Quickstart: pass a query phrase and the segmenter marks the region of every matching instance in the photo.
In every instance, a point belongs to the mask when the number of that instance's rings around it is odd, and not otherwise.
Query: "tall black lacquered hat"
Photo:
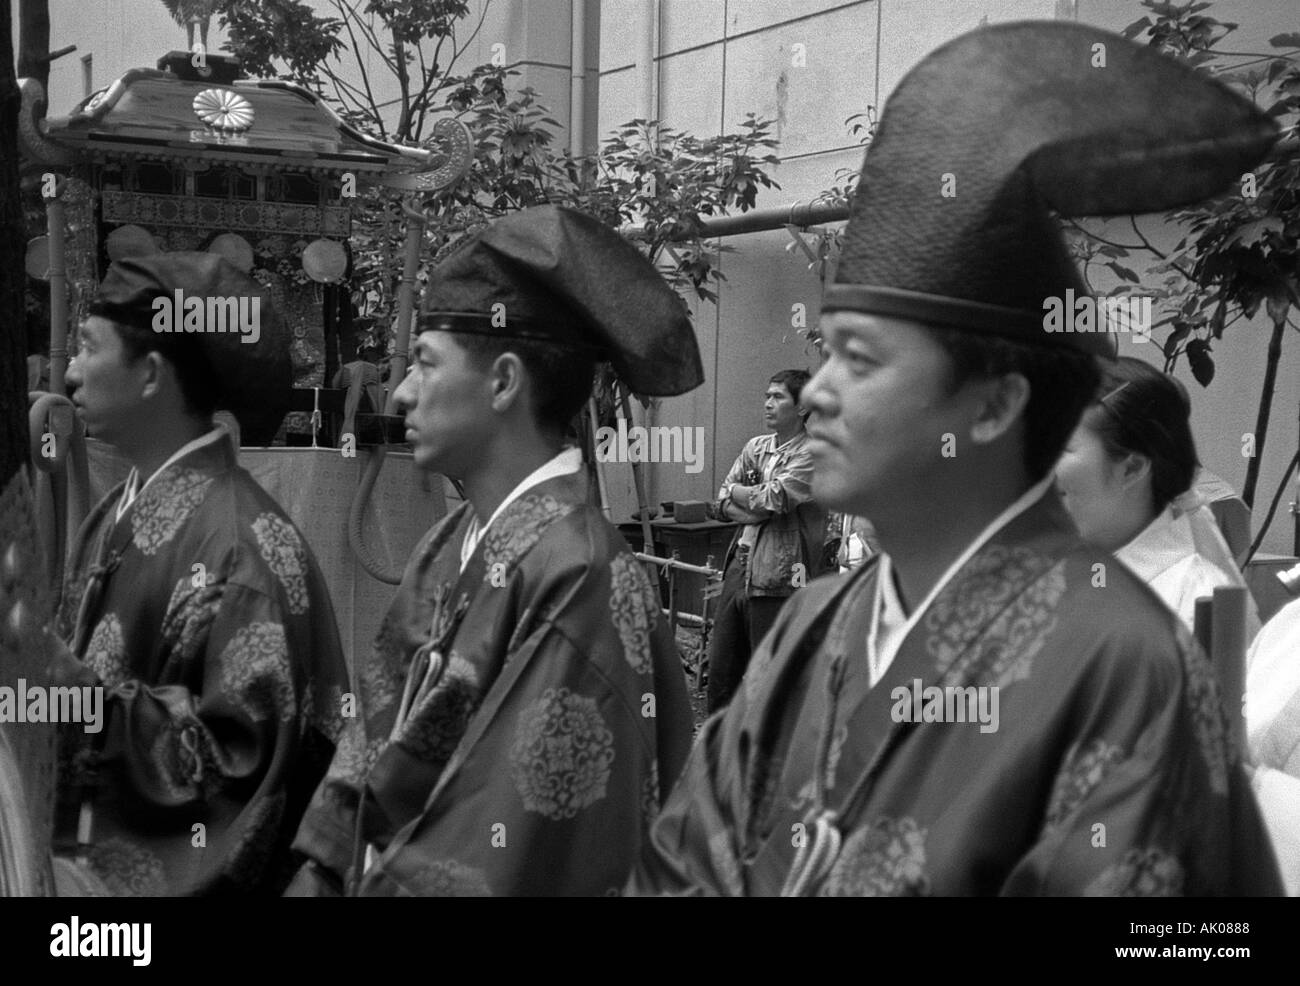
[[[1273,121],[1228,87],[1166,56],[1107,32],[1068,22],[1019,22],[977,29],[937,49],[910,71],[887,102],[865,160],[833,283],[826,288],[822,310],[849,310],[1110,355],[1114,345],[1102,334],[1049,333],[1044,327],[1045,300],[1087,293],[1051,211],[1065,217],[1153,212],[1195,202],[1223,191],[1262,160],[1278,134]]]
[[[620,378],[639,394],[657,396],[682,394],[698,386],[704,379],[698,347],[685,304],[646,258],[611,228],[589,216],[567,208],[544,204],[499,218],[447,256],[431,273],[417,324],[418,331],[447,331],[536,340],[580,350],[612,363]]]

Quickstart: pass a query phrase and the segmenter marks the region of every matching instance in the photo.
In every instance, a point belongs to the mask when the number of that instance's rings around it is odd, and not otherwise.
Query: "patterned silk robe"
[[[189,452],[154,477],[115,523],[122,485],[110,492],[88,517],[74,543],[58,619],[60,632],[105,688],[106,727],[98,735],[65,729],[57,838],[61,855],[71,851],[83,802],[94,808],[89,866],[115,894],[172,895],[221,892],[280,892],[292,873],[288,844],[331,755],[341,725],[340,708],[349,682],[327,589],[312,554],[284,512],[236,461],[233,448],[225,438]]]
[[[347,721],[339,749],[294,844],[333,877],[304,888],[301,875],[292,892],[327,892],[370,852],[372,863],[355,889],[363,895],[552,895],[618,893],[630,873],[660,802],[685,761],[692,735],[683,671],[649,580],[617,532],[587,501],[581,475],[542,481],[506,507],[487,530],[461,574],[460,551],[473,511],[466,503],[434,527],[413,553],[370,660],[360,671],[361,716]],[[425,682],[400,729],[393,731],[408,675]]]
[[[682,777],[654,828],[629,890],[643,894],[774,895],[785,891],[834,895],[1091,895],[1275,893],[1278,877],[1238,760],[1228,750],[1216,679],[1177,618],[1117,561],[1081,544],[1054,494],[1050,492],[996,533],[955,575],[907,635],[880,682],[869,688],[865,648],[878,564],[816,582],[787,603],[731,706],[705,725]],[[915,694],[933,686],[978,687],[999,713],[980,722],[969,705],[951,721],[915,721]],[[787,883],[799,846],[811,857],[821,807],[838,812],[839,851],[828,833],[819,851],[832,861],[802,887]]]

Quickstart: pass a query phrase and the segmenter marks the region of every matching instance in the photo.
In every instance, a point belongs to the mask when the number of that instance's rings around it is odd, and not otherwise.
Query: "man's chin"
[[[827,476],[823,473],[814,472],[811,490],[814,501],[826,509],[853,514],[860,513],[862,503],[867,498],[865,491],[852,487],[833,476]]]
[[[424,471],[443,473],[437,455],[430,450],[421,448],[417,446],[413,450],[413,459],[416,466]]]
[[[461,480],[463,471],[446,454],[435,450],[417,446],[413,452],[414,465],[418,468],[427,472],[444,476],[450,479]]]

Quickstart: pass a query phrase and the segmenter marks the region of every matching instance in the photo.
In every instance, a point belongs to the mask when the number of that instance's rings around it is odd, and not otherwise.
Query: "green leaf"
[[[1190,333],[1192,326],[1190,322],[1182,321],[1177,321],[1165,342],[1163,350],[1166,358],[1171,359],[1175,354],[1179,343]]]
[[[1145,16],[1140,19],[1130,24],[1121,31],[1122,36],[1129,39],[1133,38],[1152,25],[1151,19]]]
[[[1266,116],[1276,118],[1285,115],[1300,107],[1300,97],[1290,96],[1276,102],[1265,111]]]
[[[1270,232],[1283,233],[1284,225],[1280,219],[1270,217],[1253,221],[1245,224],[1230,235],[1225,242],[1225,246],[1237,245],[1246,246],[1251,246],[1258,243]]]
[[[1194,377],[1202,387],[1208,387],[1215,375],[1215,364],[1210,354],[1210,347],[1208,341],[1201,339],[1193,339],[1188,343],[1185,351]]]
[[[1131,269],[1112,261],[1105,265],[1123,280],[1133,283],[1141,283],[1138,275]]]

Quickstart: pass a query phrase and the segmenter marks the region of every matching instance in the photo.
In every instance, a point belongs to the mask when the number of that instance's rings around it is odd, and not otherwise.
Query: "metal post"
[[[65,393],[65,378],[68,361],[68,320],[66,298],[65,224],[64,206],[61,197],[64,187],[64,180],[60,175],[56,180],[55,194],[46,201],[47,237],[49,253],[49,278],[51,325],[50,368],[50,393],[60,395]]]
[[[649,518],[649,505],[646,499],[643,478],[639,461],[632,461],[631,463],[643,537],[643,548],[646,553],[652,554],[654,549],[652,531]],[[629,431],[633,425],[633,422],[627,388],[620,382],[617,386],[622,413],[628,424]]]
[[[390,365],[389,386],[385,409],[385,414],[393,414],[395,406],[395,392],[405,376],[410,349],[415,335],[413,322],[414,304],[414,286],[419,265],[419,258],[425,224],[424,213],[414,206],[417,200],[412,196],[403,202],[402,209],[408,220],[404,251],[403,271],[398,290],[398,308],[393,359]]]
[[[1300,464],[1298,462],[1295,479],[1296,483],[1295,498],[1291,504],[1291,511],[1293,515],[1294,530],[1293,535],[1293,555],[1300,557]]]

